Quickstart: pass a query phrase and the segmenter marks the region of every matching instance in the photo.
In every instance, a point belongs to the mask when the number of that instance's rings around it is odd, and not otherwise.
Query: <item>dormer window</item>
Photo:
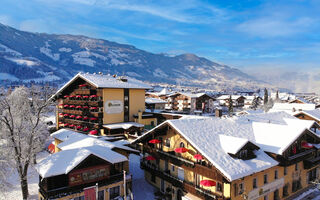
[[[242,159],[247,159],[248,155],[248,150],[244,149],[246,150],[241,150],[239,154],[239,158]]]
[[[185,145],[182,141],[180,144],[180,148],[184,148],[185,146]]]

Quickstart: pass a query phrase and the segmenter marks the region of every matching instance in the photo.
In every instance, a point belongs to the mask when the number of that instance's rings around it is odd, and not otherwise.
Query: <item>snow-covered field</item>
[[[144,173],[142,169],[140,169],[140,160],[139,156],[135,155],[130,155],[129,160],[130,158],[130,171],[133,175],[133,181],[132,188],[134,195],[134,199],[137,200],[154,199],[154,187],[147,183],[144,177]],[[8,179],[8,180],[11,185],[7,191],[2,195],[0,192],[0,200],[22,200],[22,195],[19,181],[19,177],[17,173],[13,173]],[[28,173],[28,177],[30,200],[34,200],[38,199],[38,185],[39,177],[33,166],[31,166]],[[48,154],[48,152],[44,151],[38,154],[37,159],[38,162],[45,158]]]

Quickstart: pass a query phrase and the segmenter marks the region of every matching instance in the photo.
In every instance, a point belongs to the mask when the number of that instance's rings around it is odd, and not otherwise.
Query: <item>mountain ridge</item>
[[[238,69],[214,62],[202,57],[189,53],[173,56],[152,53],[144,50],[139,49],[132,45],[118,43],[102,39],[91,38],[83,35],[59,34],[36,33],[21,31],[5,25],[0,24],[0,80],[7,80],[7,82],[28,82],[32,81],[39,82],[64,82],[80,71],[85,72],[100,72],[112,74],[127,75],[145,81],[156,83],[161,83],[176,84],[188,86],[205,87],[211,89],[221,89],[225,90],[240,89],[253,89],[267,84],[259,81]]]

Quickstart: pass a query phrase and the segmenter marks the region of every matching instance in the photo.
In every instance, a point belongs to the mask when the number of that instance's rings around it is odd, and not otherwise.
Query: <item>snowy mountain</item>
[[[237,69],[224,65],[219,64],[193,54],[184,54],[176,56],[170,56],[163,54],[155,54],[138,49],[133,46],[121,44],[105,40],[91,38],[84,36],[47,34],[43,33],[32,33],[17,30],[11,27],[0,24],[0,79],[2,83],[23,82],[28,82],[32,81],[39,82],[53,81],[59,83],[69,80],[72,76],[80,71],[85,72],[99,72],[122,75],[127,75],[144,81],[202,87],[214,89],[249,89],[256,88],[265,84],[244,73]]]

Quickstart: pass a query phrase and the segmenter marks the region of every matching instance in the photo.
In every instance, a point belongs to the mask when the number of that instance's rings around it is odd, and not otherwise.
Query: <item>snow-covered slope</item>
[[[123,75],[128,75],[141,80],[153,82],[186,85],[203,87],[215,89],[241,89],[256,88],[264,84],[237,69],[233,68],[213,62],[205,58],[199,57],[193,54],[184,54],[176,56],[168,56],[164,54],[154,54],[135,48],[134,46],[121,44],[100,39],[95,39],[83,36],[67,35],[61,35],[25,32],[0,24],[0,80],[17,81],[47,81],[64,82],[80,71],[87,72],[99,72]]]

